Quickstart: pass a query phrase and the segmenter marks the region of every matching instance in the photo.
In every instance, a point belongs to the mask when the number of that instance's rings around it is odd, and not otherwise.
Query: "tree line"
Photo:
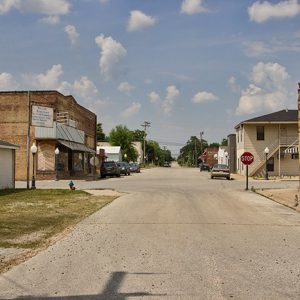
[[[220,144],[215,142],[210,144],[204,139],[199,139],[195,136],[191,136],[189,140],[187,142],[185,146],[180,149],[180,153],[177,159],[178,164],[182,166],[187,166],[189,167],[194,166],[198,166],[199,162],[201,162],[201,158],[200,160],[199,157],[207,147],[215,147],[217,148],[221,146],[227,146],[227,139],[223,138],[223,139]]]
[[[97,137],[97,143],[102,141],[108,142],[113,146],[120,146],[121,150],[122,160],[127,161],[131,161],[135,162],[139,159],[147,163],[150,163],[156,165],[162,165],[165,161],[170,162],[172,161],[171,151],[167,149],[162,149],[158,143],[158,142],[151,140],[147,140],[145,131],[141,130],[131,130],[126,127],[122,125],[118,125],[110,131],[107,137],[103,131],[102,124],[98,122],[96,135]],[[140,157],[137,151],[134,146],[134,142],[139,142],[144,143],[144,139],[146,139],[145,144],[145,150],[144,159]]]

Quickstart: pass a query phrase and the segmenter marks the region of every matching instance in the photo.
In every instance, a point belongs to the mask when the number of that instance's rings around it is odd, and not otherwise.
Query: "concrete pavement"
[[[178,299],[296,299],[300,293],[299,281],[300,271],[298,260],[300,245],[300,214],[254,193],[244,191],[244,182],[238,180],[228,181],[220,179],[210,180],[208,174],[195,169],[160,168],[162,169],[147,170],[141,174],[119,179],[110,179],[98,182],[92,187],[89,182],[76,182],[78,188],[111,189],[128,192],[126,194],[79,224],[72,233],[35,257],[0,276],[0,299]],[[275,182],[259,182],[260,187],[275,186]],[[55,182],[58,184],[64,187],[64,182]]]

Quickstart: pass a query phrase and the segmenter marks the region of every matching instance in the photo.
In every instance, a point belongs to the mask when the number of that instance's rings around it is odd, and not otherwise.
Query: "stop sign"
[[[246,165],[250,165],[254,160],[254,157],[252,153],[248,152],[244,152],[241,156],[241,162]]]

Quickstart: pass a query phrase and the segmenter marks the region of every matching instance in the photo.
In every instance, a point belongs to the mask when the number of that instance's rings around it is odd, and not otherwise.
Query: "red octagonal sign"
[[[246,165],[248,165],[252,164],[253,160],[254,162],[254,157],[252,153],[248,152],[244,152],[241,156],[241,162]]]

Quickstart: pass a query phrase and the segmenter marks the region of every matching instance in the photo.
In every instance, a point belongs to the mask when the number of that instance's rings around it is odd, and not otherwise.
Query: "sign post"
[[[246,164],[246,190],[248,190],[248,166],[253,163],[254,159],[254,157],[252,153],[248,152],[244,152],[241,156],[241,161],[245,166]]]

